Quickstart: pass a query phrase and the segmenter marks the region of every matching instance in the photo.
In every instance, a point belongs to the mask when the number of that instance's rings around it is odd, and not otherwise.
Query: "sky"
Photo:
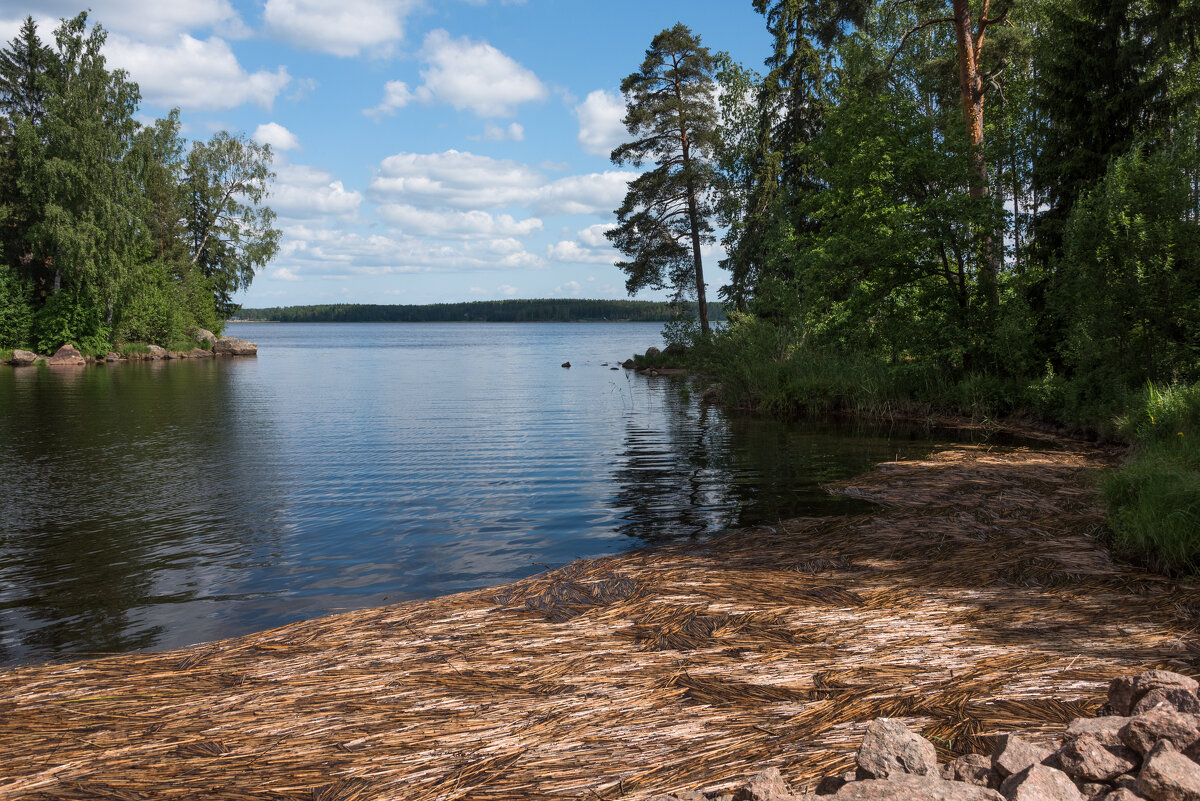
[[[186,137],[205,140],[218,130],[242,133],[273,148],[276,177],[269,203],[283,234],[279,253],[237,300],[248,307],[327,303],[429,303],[540,297],[625,298],[624,275],[613,263],[620,258],[604,237],[634,172],[611,164],[607,154],[625,138],[620,80],[637,69],[654,34],[682,20],[710,47],[758,69],[770,46],[763,19],[748,0],[699,0],[689,3],[625,0],[90,0],[89,20],[109,31],[105,52],[110,68],[125,69],[142,90],[141,119],[147,123],[178,106]],[[81,0],[0,0],[0,38],[11,40],[25,16],[33,15],[46,42],[60,18],[78,14]],[[716,244],[704,252],[709,298],[728,278],[715,266],[722,254]],[[666,293],[643,292],[641,299],[665,298]]]

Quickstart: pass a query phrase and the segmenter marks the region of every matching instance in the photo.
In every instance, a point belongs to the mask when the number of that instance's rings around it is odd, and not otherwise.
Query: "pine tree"
[[[690,29],[680,23],[655,35],[640,69],[626,77],[621,85],[628,111],[623,123],[635,140],[618,146],[611,154],[613,163],[639,166],[651,160],[656,166],[631,182],[622,206],[616,211],[618,226],[606,235],[628,260],[617,264],[628,276],[626,287],[631,295],[641,289],[674,287],[678,299],[695,290],[702,333],[708,334],[709,326],[701,250],[702,242],[711,241],[710,209],[706,196],[714,181],[712,158],[715,143],[714,58]]]

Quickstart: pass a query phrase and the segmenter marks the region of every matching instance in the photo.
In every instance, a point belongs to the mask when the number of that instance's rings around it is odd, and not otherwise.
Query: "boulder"
[[[622,367],[626,369],[634,369],[636,366],[636,364],[632,358],[626,360],[622,363]]]
[[[84,366],[87,362],[82,355],[73,345],[65,344],[56,351],[49,361],[50,366]]]
[[[651,357],[660,355],[661,353],[660,349],[652,346],[646,349],[644,356]]]
[[[120,354],[115,352],[110,352],[106,353],[105,360],[107,362],[119,362],[122,358]]]
[[[1068,776],[1060,770],[1040,764],[1034,764],[1008,777],[1000,787],[1000,793],[1010,801],[1085,801],[1084,797]]]
[[[253,356],[257,354],[257,345],[249,341],[232,337],[222,337],[217,340],[213,346],[213,352],[218,355],[241,356]]]
[[[858,779],[857,771],[847,771],[839,775],[832,775],[823,777],[815,789],[815,794],[819,796],[824,796],[833,795],[845,785]]]
[[[1111,788],[1106,784],[1098,782],[1077,782],[1077,787],[1082,795],[1089,801],[1100,801],[1110,792]]]
[[[932,743],[907,729],[902,723],[886,718],[878,718],[869,723],[857,756],[857,764],[869,779],[887,778],[895,774],[938,775],[936,750]]]
[[[1076,738],[1085,733],[1092,733],[1103,745],[1121,745],[1120,730],[1129,722],[1130,718],[1122,716],[1107,716],[1095,718],[1077,718],[1068,725],[1065,736],[1068,741]]]
[[[570,368],[572,364],[568,361],[565,362],[561,364],[562,369],[563,368]]]
[[[189,330],[189,335],[198,343],[204,345],[208,348],[211,349],[218,339],[213,333],[205,329],[197,327]]]
[[[991,758],[980,754],[967,754],[958,757],[942,767],[941,772],[942,778],[951,781],[963,782],[976,786],[987,787],[994,789],[998,788],[1000,783],[1000,776],[993,766]]]
[[[1102,797],[1103,801],[1147,801],[1144,797],[1127,788],[1117,788]]]
[[[1138,701],[1152,689],[1181,689],[1195,694],[1200,686],[1196,680],[1184,675],[1164,670],[1151,670],[1136,675],[1116,678],[1110,684],[1108,692],[1108,702],[1119,715],[1130,715]]]
[[[1153,801],[1200,801],[1200,765],[1174,750],[1168,742],[1160,741],[1147,754],[1138,778],[1136,788],[1137,793]]]
[[[896,774],[886,779],[864,780],[846,784],[832,797],[840,801],[1005,801],[997,791],[958,782],[949,781],[930,775]]]
[[[21,349],[16,349],[12,351],[12,356],[9,363],[15,366],[26,366],[33,365],[38,358],[37,354]]]
[[[1138,754],[1123,745],[1106,745],[1095,733],[1086,732],[1066,742],[1058,751],[1058,763],[1062,770],[1072,777],[1086,781],[1098,782],[1107,781],[1134,769],[1140,760]]]
[[[161,346],[151,344],[147,346],[148,350],[147,358],[153,360],[160,360],[168,358],[167,351]]]
[[[1034,765],[1041,764],[1055,753],[1050,749],[1040,745],[1033,744],[1014,734],[1008,734],[1000,737],[992,758],[993,766],[1002,777],[1008,777],[1021,772]]]
[[[744,785],[737,789],[733,795],[733,801],[789,801],[794,798],[789,787],[777,768],[767,768],[754,776]]]
[[[1176,750],[1184,751],[1200,743],[1200,716],[1178,712],[1165,705],[1159,705],[1148,711],[1134,717],[1119,731],[1122,743],[1140,754],[1146,754],[1161,740],[1168,740]]]
[[[1134,706],[1132,710],[1133,715],[1141,714],[1152,709],[1160,704],[1164,704],[1177,711],[1194,714],[1200,713],[1200,700],[1195,692],[1180,688],[1154,688],[1145,694]]]

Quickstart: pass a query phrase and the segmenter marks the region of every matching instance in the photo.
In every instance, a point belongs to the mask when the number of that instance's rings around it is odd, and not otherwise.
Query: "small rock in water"
[[[563,363],[562,363],[561,367],[566,368],[570,368],[572,364],[568,361]]]
[[[82,355],[73,345],[65,344],[50,358],[49,363],[52,366],[82,366],[86,364],[86,361]]]

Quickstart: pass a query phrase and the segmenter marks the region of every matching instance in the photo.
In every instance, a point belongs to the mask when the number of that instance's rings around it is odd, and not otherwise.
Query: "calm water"
[[[827,497],[816,484],[861,472],[875,462],[926,448],[905,434],[865,433],[728,416],[685,390],[681,379],[647,378],[609,367],[660,340],[658,324],[312,325],[231,325],[227,333],[259,342],[258,359],[132,364],[71,370],[0,367],[0,663],[9,664],[132,649],[173,647],[258,630],[333,611],[425,597],[514,580],[577,558],[601,555],[661,540],[701,536],[735,525],[847,510],[851,502]]]

